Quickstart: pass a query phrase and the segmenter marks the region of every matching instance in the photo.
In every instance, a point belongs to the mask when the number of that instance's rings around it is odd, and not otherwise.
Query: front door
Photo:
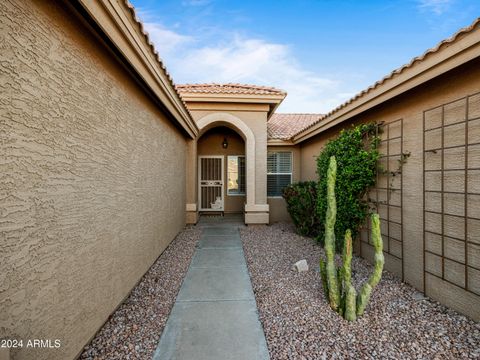
[[[224,158],[223,156],[199,156],[199,205],[200,203],[199,211],[211,211],[224,212],[224,172],[223,168]]]

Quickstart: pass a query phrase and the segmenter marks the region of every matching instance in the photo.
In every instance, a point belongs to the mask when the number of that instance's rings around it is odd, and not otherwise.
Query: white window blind
[[[268,152],[267,159],[267,196],[273,197],[282,195],[282,189],[287,186],[291,184],[292,180],[292,152]]]

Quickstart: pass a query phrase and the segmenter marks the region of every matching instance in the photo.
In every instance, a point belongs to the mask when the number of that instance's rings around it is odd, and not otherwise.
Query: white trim
[[[225,207],[225,196],[224,167],[224,155],[199,155],[198,158],[198,193],[199,211],[207,212],[208,211],[219,212],[223,212]],[[201,181],[201,158],[221,159],[221,185],[222,209],[202,208],[201,189],[202,188]]]
[[[234,130],[238,131],[245,141],[246,172],[247,179],[246,184],[246,200],[247,204],[255,204],[255,169],[256,163],[255,148],[256,146],[255,137],[251,129],[239,118],[229,113],[218,112],[207,115],[197,121],[197,125],[200,130],[200,136],[210,128],[221,125],[233,126]]]

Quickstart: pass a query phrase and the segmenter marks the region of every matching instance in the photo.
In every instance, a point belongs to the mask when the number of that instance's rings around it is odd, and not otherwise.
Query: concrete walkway
[[[238,223],[223,220],[218,222],[207,221],[199,224],[203,228],[201,238],[155,353],[153,359],[158,360],[174,359],[179,360],[258,360],[269,359],[265,338],[259,319],[238,229]]]

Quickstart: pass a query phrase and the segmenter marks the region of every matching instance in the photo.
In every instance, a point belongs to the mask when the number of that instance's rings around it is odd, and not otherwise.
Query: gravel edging
[[[89,344],[85,348],[79,359],[151,359],[156,348],[165,325],[187,271],[201,233],[201,229],[187,226],[169,245],[150,268],[126,299],[110,317]]]
[[[279,223],[271,226],[249,227],[240,231],[260,317],[266,337],[271,359],[341,359],[345,358],[364,359],[480,359],[480,324],[428,298],[419,299],[417,290],[403,282],[385,270],[381,281],[375,289],[365,314],[355,322],[348,322],[332,311],[324,298],[318,266],[318,260],[323,251],[313,240],[296,234],[291,224]],[[352,258],[353,281],[356,288],[367,279],[373,267],[360,257]],[[292,263],[306,258],[310,270],[301,274],[291,270]]]

